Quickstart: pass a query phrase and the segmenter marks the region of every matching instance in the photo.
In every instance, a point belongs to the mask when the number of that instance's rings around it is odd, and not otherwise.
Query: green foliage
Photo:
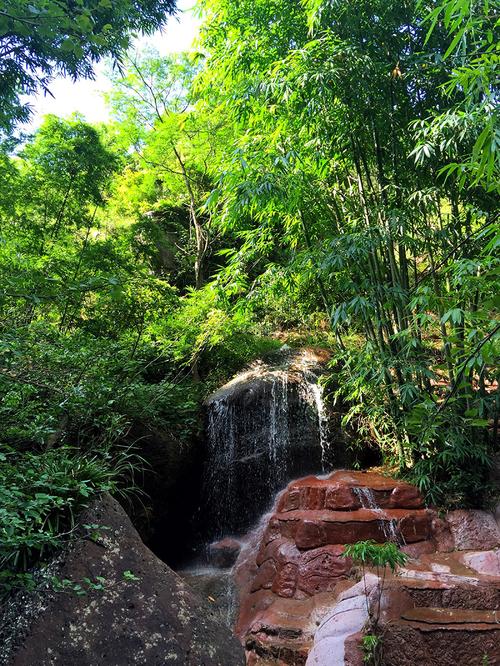
[[[129,0],[114,3],[109,0],[88,0],[77,2],[50,0],[33,0],[28,5],[22,0],[4,0],[0,13],[0,74],[2,81],[2,90],[0,94],[0,129],[11,129],[16,120],[25,120],[29,115],[29,106],[20,101],[21,95],[35,92],[41,89],[47,91],[51,80],[55,75],[64,74],[75,79],[81,77],[92,78],[94,64],[107,55],[119,60],[130,43],[131,34],[140,31],[150,33],[164,24],[166,16],[173,11],[175,4],[170,0],[133,2]]]
[[[0,455],[0,569],[23,573],[34,563],[54,550],[71,532],[75,525],[75,516],[100,492],[115,491],[130,462],[130,458],[116,457],[108,453],[85,455],[68,448],[47,451],[40,454],[16,452],[5,448]]]
[[[447,95],[453,98],[457,91],[461,93],[451,108],[443,113],[437,110],[427,119],[414,125],[417,132],[418,143],[413,153],[417,162],[421,162],[437,153],[443,155],[448,162],[440,171],[448,176],[455,175],[462,188],[480,185],[498,194],[500,179],[500,114],[498,108],[498,75],[500,64],[500,26],[498,14],[488,0],[444,0],[436,5],[425,18],[428,27],[427,40],[441,21],[452,40],[442,58],[452,62],[453,68],[449,79],[443,86]]]
[[[362,638],[363,662],[370,664],[377,664],[377,656],[381,646],[381,637],[375,634],[364,634]]]
[[[355,564],[361,565],[363,578],[365,577],[367,568],[374,568],[378,578],[375,599],[370,600],[365,583],[365,600],[368,617],[368,625],[362,641],[364,661],[374,666],[382,664],[381,657],[382,637],[380,636],[379,623],[381,608],[381,601],[384,590],[387,567],[394,573],[398,567],[403,567],[409,558],[405,555],[393,541],[380,544],[372,540],[366,540],[344,546],[343,557],[350,557]]]
[[[52,576],[50,580],[51,584],[51,589],[55,592],[68,592],[76,595],[77,596],[85,596],[90,592],[102,592],[106,586],[106,579],[100,576],[93,580],[87,577],[86,577],[80,582],[73,581],[69,579],[61,579],[56,576]]]
[[[382,571],[385,567],[389,567],[393,573],[399,566],[404,566],[409,557],[399,549],[397,545],[391,542],[380,544],[372,540],[368,540],[345,545],[343,553],[343,557],[351,558],[353,562],[361,564],[363,568],[366,567],[375,567],[377,572]]]
[[[123,572],[123,576],[124,580],[133,582],[138,581],[141,579],[135,575],[132,571],[128,570],[127,570]]]
[[[31,498],[16,474],[49,460],[63,480],[80,461],[91,466],[96,479],[88,494],[118,483],[109,473],[110,458],[159,430],[177,447],[197,436],[200,425],[200,404],[205,394],[250,361],[277,348],[286,339],[326,340],[333,348],[327,392],[341,406],[355,446],[378,446],[384,460],[417,483],[430,501],[451,507],[485,503],[491,459],[498,453],[499,403],[496,370],[500,329],[495,315],[498,297],[498,20],[487,1],[445,0],[431,5],[386,1],[203,0],[200,53],[163,57],[154,52],[124,57],[107,96],[113,120],[107,127],[93,128],[77,116],[65,121],[51,116],[22,146],[5,141],[0,146],[0,415],[10,481],[2,487],[20,487],[26,512]],[[9,127],[23,115],[18,94],[47,86],[52,75],[88,76],[103,54],[119,59],[131,31],[158,27],[173,3],[55,3],[37,0],[28,7],[10,0],[0,13],[0,74],[5,84],[0,94],[0,127]],[[71,515],[82,502],[80,476],[68,497],[60,490],[33,502],[40,518],[32,517],[33,544],[8,551],[25,566],[57,545],[61,530],[71,530]],[[368,544],[363,557],[379,557],[379,568],[400,556]],[[22,521],[10,508],[5,523]]]
[[[479,487],[487,488],[488,462],[499,445],[494,350],[498,336],[494,299],[498,284],[498,220],[493,188],[499,151],[495,138],[497,85],[496,20],[486,4],[451,1],[437,4],[428,18],[424,3],[367,2],[251,3],[212,0],[203,4],[209,16],[201,34],[209,55],[199,79],[205,95],[235,116],[238,132],[217,187],[208,200],[216,220],[239,238],[239,244],[226,252],[229,262],[223,273],[229,285],[232,279],[262,308],[273,323],[295,325],[320,309],[328,315],[336,340],[330,385],[333,398],[348,406],[345,422],[360,434],[360,444],[376,441],[386,461],[419,478],[431,500],[480,503]],[[463,132],[451,123],[448,136],[441,137],[435,127],[432,141],[444,142],[438,152],[424,139],[415,147],[411,127],[427,127],[430,114],[454,119],[466,106],[478,119],[475,127]],[[457,79],[457,58],[469,74]],[[465,188],[463,174],[472,174],[473,162],[476,175]],[[485,432],[486,421],[495,421],[494,432]],[[455,58],[460,40],[468,43]],[[451,472],[451,487],[444,479]]]

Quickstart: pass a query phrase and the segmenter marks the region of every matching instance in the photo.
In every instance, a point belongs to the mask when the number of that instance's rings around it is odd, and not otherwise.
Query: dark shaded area
[[[252,527],[271,506],[276,494],[292,479],[309,474],[321,474],[346,465],[348,458],[345,439],[341,430],[339,414],[325,412],[322,441],[321,432],[322,428],[313,394],[321,368],[319,364],[312,370],[313,365],[299,369],[300,358],[292,355],[281,368],[258,369],[223,387],[207,400],[206,430],[209,449],[204,482],[203,504],[206,509],[205,532],[207,541],[228,534],[242,534]]]
[[[190,442],[183,444],[173,438],[172,434],[159,431],[151,431],[144,428],[134,430],[134,435],[140,438],[140,454],[145,460],[147,464],[140,486],[144,489],[145,495],[134,499],[130,511],[134,523],[148,547],[167,564],[175,568],[192,558],[198,552],[202,538],[200,532],[199,521],[204,452],[200,439],[194,439]]]

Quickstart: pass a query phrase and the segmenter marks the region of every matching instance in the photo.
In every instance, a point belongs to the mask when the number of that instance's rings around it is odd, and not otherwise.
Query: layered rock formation
[[[382,620],[387,626],[387,666],[410,663],[441,664],[445,647],[438,649],[439,659],[433,657],[434,643],[439,640],[453,655],[453,640],[469,641],[468,664],[482,664],[483,654],[476,658],[472,654],[484,639],[484,654],[496,660],[495,640],[500,644],[500,624],[495,622],[500,604],[500,562],[498,551],[459,551],[464,546],[496,548],[500,545],[500,534],[494,520],[485,512],[467,512],[464,521],[458,519],[454,511],[446,521],[424,507],[419,491],[409,484],[374,473],[338,471],[324,478],[311,476],[291,483],[277,500],[274,510],[250,538],[238,561],[235,574],[241,600],[237,631],[246,646],[249,665],[283,664],[317,666],[357,665],[363,663],[359,647],[368,602],[364,595],[377,584],[372,578],[359,585],[350,561],[342,556],[344,544],[369,539],[379,542],[394,541],[411,557],[408,565],[386,581]],[[413,644],[419,643],[424,660],[397,661],[404,635]],[[463,523],[468,525],[468,538],[464,534]]]

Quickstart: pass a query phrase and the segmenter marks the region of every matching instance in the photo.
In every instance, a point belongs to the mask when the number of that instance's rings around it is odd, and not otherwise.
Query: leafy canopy
[[[115,2],[108,0],[33,0],[28,3],[23,0],[4,0],[0,9],[0,79],[2,83],[0,95],[0,129],[10,129],[16,121],[26,120],[29,115],[29,105],[21,102],[21,95],[31,94],[41,90],[48,92],[51,79],[60,74],[75,78],[92,78],[94,64],[107,55],[118,61],[129,44],[131,35],[139,31],[149,33],[163,26],[168,15],[176,8],[174,0],[122,0]]]

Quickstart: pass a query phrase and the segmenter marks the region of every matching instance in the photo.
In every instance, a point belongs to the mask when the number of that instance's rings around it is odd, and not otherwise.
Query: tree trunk
[[[189,205],[190,219],[195,232],[196,249],[195,266],[195,283],[196,289],[200,289],[203,285],[203,263],[204,257],[208,244],[208,239],[196,211],[196,204],[194,195],[188,175],[183,161],[180,154],[172,142],[172,147],[182,172],[189,198]]]

